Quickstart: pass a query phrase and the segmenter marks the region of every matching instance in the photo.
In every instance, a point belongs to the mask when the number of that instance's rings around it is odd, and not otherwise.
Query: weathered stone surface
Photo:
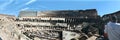
[[[0,15],[0,36],[3,40],[67,40],[67,39],[69,36],[69,39],[68,40],[75,39],[80,39],[78,40],[85,38],[83,39],[87,39],[96,34],[98,34],[98,31],[97,26],[93,26],[96,25],[98,23],[99,23],[100,16],[98,14],[97,16],[97,11],[94,9],[90,9],[92,10],[68,10],[54,11],[50,11],[36,12],[32,11],[32,12],[27,11],[27,12],[24,11],[20,12],[20,14],[18,18],[17,18],[13,16],[4,15]],[[68,34],[68,36],[64,39],[65,35],[63,34]],[[28,13],[29,15],[26,14]],[[73,35],[75,34],[76,36]],[[96,38],[92,39],[93,40]],[[74,36],[71,36],[72,35]]]

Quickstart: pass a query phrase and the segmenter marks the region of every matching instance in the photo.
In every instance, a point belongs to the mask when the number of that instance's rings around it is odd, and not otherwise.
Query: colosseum
[[[99,30],[100,26],[99,28],[100,24],[98,23],[101,23],[101,17],[97,14],[97,10],[95,9],[88,9],[86,10],[59,10],[55,11],[57,10],[49,11],[20,11],[18,17],[16,17],[12,15],[8,15],[0,14],[0,35],[1,39],[6,40],[95,40],[96,36],[99,36]],[[91,38],[92,37],[94,38]]]

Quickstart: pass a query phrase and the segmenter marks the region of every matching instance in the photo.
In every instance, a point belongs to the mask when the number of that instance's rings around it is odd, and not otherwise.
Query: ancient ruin
[[[18,17],[17,17],[10,15],[2,15],[1,13],[0,18],[0,35],[1,39],[6,40],[95,40],[96,37],[93,38],[95,39],[89,39],[94,36],[99,36],[99,32],[100,24],[98,23],[101,23],[101,18],[97,13],[96,9],[88,9],[86,10],[66,10],[50,11],[22,11],[20,12]]]

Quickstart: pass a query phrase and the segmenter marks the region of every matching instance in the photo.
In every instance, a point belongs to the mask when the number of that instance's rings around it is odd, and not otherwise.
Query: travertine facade
[[[4,25],[3,22],[4,24],[3,17],[5,17],[4,19],[7,20],[9,20],[9,22],[5,21],[5,22],[9,23],[7,24],[6,25],[8,25],[8,26],[5,26],[0,25],[1,27],[6,28],[4,27],[8,27],[10,26],[11,29],[10,30],[6,29],[6,30],[11,31],[12,29],[12,32],[8,32],[11,34],[9,34],[11,38],[11,35],[14,35],[12,36],[13,38],[11,39],[20,40],[74,40],[72,39],[79,40],[84,40],[90,38],[90,37],[96,35],[94,34],[98,34],[98,31],[97,26],[94,26],[99,23],[100,19],[100,16],[97,15],[97,11],[94,9],[91,9],[87,10],[68,10],[52,11],[31,11],[33,12],[29,11],[31,12],[27,11],[21,11],[19,16],[18,18],[12,17],[11,19],[5,16],[2,16],[1,17],[1,22]],[[7,40],[9,40],[4,38],[6,37],[0,37],[3,39]],[[11,27],[12,26],[13,26],[13,30]],[[9,25],[8,24],[11,24]],[[65,36],[66,35],[68,36]]]

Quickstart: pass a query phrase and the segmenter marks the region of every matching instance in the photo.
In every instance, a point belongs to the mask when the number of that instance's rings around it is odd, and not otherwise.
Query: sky
[[[103,16],[105,14],[107,14],[115,12],[120,10],[120,0],[0,0],[0,14],[6,14],[18,16],[19,12],[25,10],[41,11],[50,10],[78,10],[93,9],[97,9],[98,15]]]

